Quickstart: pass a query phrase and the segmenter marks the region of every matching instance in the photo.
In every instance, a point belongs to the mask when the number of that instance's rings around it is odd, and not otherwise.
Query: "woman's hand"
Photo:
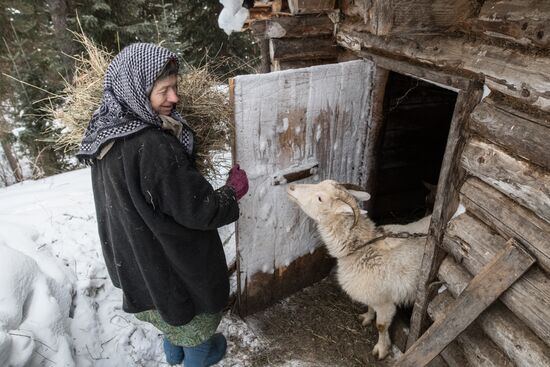
[[[247,192],[249,188],[248,180],[246,172],[240,168],[238,164],[236,164],[230,169],[228,178],[226,184],[232,188],[235,192],[237,200],[240,200]]]

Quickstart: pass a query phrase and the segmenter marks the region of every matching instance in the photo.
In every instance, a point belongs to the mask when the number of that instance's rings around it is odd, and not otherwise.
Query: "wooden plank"
[[[524,160],[516,158],[494,145],[479,139],[471,139],[465,146],[461,161],[464,168],[472,175],[489,184],[527,208],[546,221],[550,223],[550,173]]]
[[[452,342],[443,350],[440,354],[445,361],[449,367],[471,367],[471,365],[466,358],[464,351],[458,343]]]
[[[493,302],[534,264],[535,259],[530,255],[514,240],[510,239],[507,244],[473,279],[452,305],[444,317],[435,321],[432,325],[411,347],[396,363],[394,367],[403,367],[408,366],[413,367],[425,365],[437,355],[453,340],[463,331]]]
[[[367,192],[371,193],[371,196],[376,196],[376,191],[375,182],[376,182],[381,150],[383,139],[384,126],[386,122],[384,115],[384,102],[389,74],[388,70],[377,67],[374,72],[372,101],[369,119],[368,131],[364,160],[366,168],[366,178],[365,187]],[[372,200],[365,203],[367,212],[372,212]]]
[[[299,208],[287,199],[285,185],[272,186],[273,178],[288,170],[314,163],[320,164],[316,176],[303,179],[306,183],[330,178],[343,182],[357,183],[361,171],[350,167],[361,167],[366,136],[367,120],[370,101],[373,64],[368,61],[358,61],[271,73],[239,76],[234,79],[234,96],[236,143],[234,158],[249,172],[250,188],[250,199],[240,202],[241,210],[236,238],[238,250],[241,313],[244,314],[262,309],[295,291],[325,276],[330,268],[326,257],[316,251],[321,244],[318,239],[315,222],[308,219]]]
[[[334,31],[334,24],[327,15],[316,15],[312,16],[302,16],[286,17],[272,18],[268,20],[255,22],[250,26],[255,37],[262,39],[281,38],[299,38],[325,36],[331,36]]]
[[[291,12],[293,15],[304,14],[313,14],[329,12],[334,10],[335,4],[335,0],[288,0],[288,4]]]
[[[524,103],[515,98],[508,96],[496,91],[491,91],[490,96],[483,101],[489,104],[493,105],[499,109],[507,112],[515,116],[520,119],[531,120],[536,123],[545,126],[550,129],[550,112],[543,111],[535,106]]]
[[[426,328],[428,323],[426,312],[428,304],[433,296],[434,288],[429,286],[434,280],[439,266],[446,253],[439,246],[443,237],[444,227],[458,207],[459,196],[458,192],[463,179],[464,173],[458,163],[464,145],[463,128],[471,112],[481,97],[481,87],[476,83],[470,83],[468,88],[459,92],[449,132],[448,139],[438,182],[439,182],[427,241],[420,272],[417,294],[411,319],[411,326],[407,346],[409,347],[416,341]]]
[[[336,59],[340,50],[332,38],[307,38],[299,39],[270,39],[270,56],[271,60],[283,61],[311,59]]]
[[[505,245],[505,239],[497,234],[484,224],[466,213],[458,216],[450,222],[442,244],[447,251],[473,275],[477,274]],[[550,346],[550,282],[548,276],[536,265],[513,285],[499,299],[543,341]]]
[[[545,121],[534,116],[526,118],[514,112],[513,108],[504,108],[486,99],[483,103],[479,104],[473,112],[471,116],[470,129],[490,141],[503,146],[513,153],[544,167],[550,170],[550,150],[548,144],[550,140],[550,118]]]
[[[456,75],[432,68],[416,63],[407,62],[378,55],[363,50],[356,53],[364,58],[371,60],[380,67],[406,75],[435,84],[444,88],[456,91],[460,89],[466,89],[471,80],[460,75]]]
[[[447,367],[449,366],[445,360],[440,356],[436,356],[427,366],[428,367]],[[464,365],[463,367],[465,367]]]
[[[488,0],[483,3],[478,17],[469,22],[472,30],[487,36],[514,42],[526,46],[534,46],[546,49],[550,48],[550,3],[546,0],[524,0],[520,2],[516,0]]]
[[[514,364],[519,367],[544,366],[550,366],[550,348],[543,343],[532,331],[507,308],[499,301],[497,301],[481,314],[476,321],[476,325],[480,327],[491,340],[503,350]],[[451,258],[447,257],[443,262],[438,273],[440,279],[446,282],[448,289],[454,297],[458,296],[471,280],[472,276]]]
[[[468,212],[474,215],[505,238],[512,237],[519,239],[537,260],[538,265],[550,275],[550,224],[540,218],[495,189],[476,178],[469,178],[462,187],[461,192],[461,203],[464,205]]]
[[[464,350],[464,356],[470,366],[477,367],[512,367],[514,365],[504,353],[474,324],[468,327],[452,342],[448,345],[458,344],[458,348]],[[428,308],[428,312],[431,318],[436,321],[445,317],[451,308],[455,300],[447,290],[440,293],[433,299]]]
[[[305,287],[318,282],[327,276],[335,264],[335,260],[328,255],[325,246],[316,248],[312,254],[307,254],[294,260],[287,266],[277,267],[273,273],[267,272],[256,272],[251,277],[246,279],[245,285],[240,300],[238,312],[242,317],[263,310],[278,301],[291,295]]]
[[[292,69],[296,69],[314,66],[330,64],[337,63],[337,58],[330,58],[328,59],[319,59],[297,60],[291,60],[285,61],[273,60],[271,64],[271,71],[279,71]]]
[[[445,36],[424,36],[418,35],[409,39],[396,36],[381,37],[365,32],[358,32],[353,25],[345,20],[340,25],[336,36],[338,44],[353,51],[368,50],[372,53],[398,59],[412,60],[424,64],[442,68],[466,76],[484,79],[487,85],[492,89],[519,99],[538,107],[546,111],[550,111],[550,58],[541,55],[531,54],[517,50],[487,44],[466,38]]]
[[[261,39],[260,41],[259,39],[260,52],[261,62],[260,66],[259,73],[267,73],[271,71],[269,48],[269,40],[265,39]]]

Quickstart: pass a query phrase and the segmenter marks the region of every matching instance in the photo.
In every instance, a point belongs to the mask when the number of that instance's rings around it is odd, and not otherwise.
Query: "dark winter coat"
[[[226,305],[229,291],[228,273],[224,251],[216,228],[237,220],[239,213],[234,191],[226,186],[214,191],[212,187],[194,167],[182,144],[168,132],[152,127],[116,141],[105,157],[96,161],[92,168],[92,181],[100,238],[104,256],[111,279],[116,287],[122,288],[124,294],[123,309],[127,312],[134,313],[152,309],[157,309],[165,321],[173,325],[187,324],[196,314],[220,312]]]

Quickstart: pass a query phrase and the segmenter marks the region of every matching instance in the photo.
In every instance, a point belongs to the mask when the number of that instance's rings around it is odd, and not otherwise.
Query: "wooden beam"
[[[329,12],[334,10],[335,4],[335,0],[288,0],[288,4],[291,12],[293,15],[304,14],[313,14],[324,13]]]
[[[278,61],[301,60],[338,58],[339,48],[332,38],[304,38],[302,39],[270,39],[270,56],[272,61],[276,60]]]
[[[314,66],[319,65],[332,64],[337,62],[337,58],[331,58],[327,59],[319,59],[297,60],[289,60],[287,61],[273,60],[271,64],[271,71],[278,71],[285,70],[302,68]]]
[[[528,270],[531,265],[535,263],[535,259],[530,255],[514,240],[510,239],[507,244],[473,279],[452,305],[444,317],[435,321],[432,325],[396,363],[394,367],[413,367],[424,366],[437,355],[464,330],[493,302],[507,289]]]
[[[532,331],[507,308],[498,300],[479,316],[476,322],[476,326],[480,327],[491,340],[503,350],[514,364],[519,367],[544,366],[550,366],[550,348],[543,343]],[[443,262],[438,273],[440,279],[446,282],[448,289],[455,298],[464,290],[473,277],[451,258],[447,257]]]
[[[510,151],[550,170],[550,149],[548,149],[548,143],[550,140],[550,116],[545,119],[534,116],[527,117],[509,106],[502,106],[496,103],[492,99],[487,99],[476,107],[471,116],[470,129],[490,141],[505,147]]]
[[[365,32],[359,32],[354,29],[354,25],[344,21],[340,26],[336,35],[338,44],[353,51],[368,50],[372,53],[398,59],[412,60],[437,67],[467,76],[484,79],[487,85],[492,89],[525,101],[546,111],[550,111],[550,58],[540,55],[535,55],[508,48],[504,48],[460,37],[438,36],[425,36],[417,35],[408,39],[396,36],[381,37]]]
[[[313,16],[299,16],[274,18],[264,21],[254,22],[251,26],[254,36],[261,39],[282,38],[301,38],[325,36],[332,36],[334,31],[334,24],[327,15],[315,15]]]
[[[453,90],[458,92],[461,89],[466,89],[471,82],[471,79],[458,75],[454,75],[441,70],[416,63],[407,62],[386,57],[374,54],[367,51],[362,50],[356,53],[363,58],[371,60],[380,67],[419,79],[438,85],[444,88]]]
[[[515,0],[487,0],[483,4],[478,17],[471,20],[468,23],[471,29],[475,32],[483,34],[487,36],[513,42],[522,45],[539,47],[545,49],[550,48],[550,3],[545,0],[523,0],[520,4]]]
[[[267,73],[271,71],[270,61],[269,44],[269,40],[265,39],[260,39],[259,42],[260,46],[261,62],[259,73]]]
[[[441,32],[446,30],[450,27],[459,25],[465,20],[473,15],[477,9],[476,2],[465,0],[457,0],[453,1],[443,0],[370,0],[368,1],[344,1],[340,7],[347,18],[358,19],[353,25],[357,28],[381,36],[385,36],[393,34],[415,34]]]
[[[514,365],[506,355],[474,324],[468,327],[453,341],[447,347],[456,344],[456,349],[464,350],[463,354],[469,365],[473,367],[512,367]],[[446,316],[455,301],[448,291],[441,292],[433,299],[428,308],[428,312],[431,318],[436,321]]]
[[[449,367],[471,367],[471,365],[466,358],[465,354],[462,348],[456,343],[450,343],[440,354],[445,361]]]
[[[484,224],[465,213],[456,217],[450,222],[442,244],[447,251],[473,275],[477,274],[506,244],[506,240]],[[550,283],[548,277],[538,266],[534,266],[519,280],[502,295],[500,300],[538,336],[543,341],[550,347]]]
[[[470,139],[465,147],[461,160],[463,167],[472,175],[489,184],[527,208],[546,221],[550,223],[550,172],[528,162],[514,157],[495,145],[479,139]]]
[[[515,202],[494,188],[476,178],[469,178],[464,184],[461,189],[461,202],[465,207],[468,212],[474,215],[490,227],[495,230],[503,237],[513,237],[519,239],[537,260],[538,265],[550,275],[550,224]]]
[[[449,132],[447,144],[439,177],[435,203],[430,227],[420,272],[417,294],[412,315],[410,332],[407,346],[409,347],[416,341],[426,328],[428,323],[426,312],[428,304],[434,294],[434,290],[431,284],[435,279],[438,268],[446,253],[440,248],[445,226],[458,207],[459,196],[458,192],[462,183],[464,172],[458,164],[464,144],[463,129],[470,114],[481,98],[481,87],[475,83],[470,83],[468,88],[459,92]]]
[[[378,167],[380,160],[381,147],[383,140],[384,127],[386,120],[384,117],[384,103],[386,92],[386,88],[389,75],[389,71],[385,69],[377,67],[374,72],[372,95],[372,101],[367,134],[367,141],[364,158],[366,170],[366,177],[365,188],[374,198],[376,195],[376,183]],[[370,200],[365,203],[365,208],[368,212],[372,212],[372,206],[373,200]]]

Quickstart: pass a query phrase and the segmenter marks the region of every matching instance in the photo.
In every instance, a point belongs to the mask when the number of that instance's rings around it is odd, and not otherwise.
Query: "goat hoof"
[[[384,347],[379,344],[376,344],[372,351],[372,355],[378,359],[378,360],[382,360],[383,359],[388,355],[389,349],[388,347]]]

